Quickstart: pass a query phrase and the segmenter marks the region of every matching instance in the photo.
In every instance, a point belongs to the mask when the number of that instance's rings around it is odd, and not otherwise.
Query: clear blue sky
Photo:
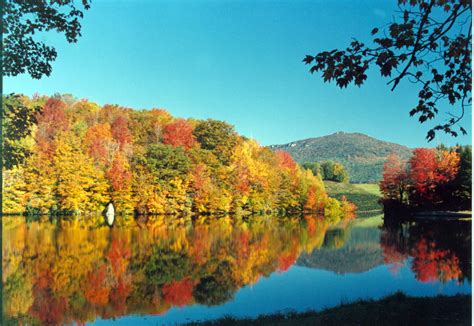
[[[211,118],[224,120],[234,125],[239,133],[257,139],[262,145],[279,144],[340,131],[361,132],[380,139],[399,143],[412,147],[433,146],[442,141],[448,145],[471,143],[471,111],[462,123],[470,135],[456,138],[441,135],[430,145],[424,140],[429,125],[420,125],[417,120],[408,116],[408,112],[417,102],[416,91],[411,84],[405,83],[392,93],[374,69],[364,87],[341,90],[333,84],[324,84],[319,75],[309,75],[307,67],[301,61],[305,55],[347,46],[353,36],[365,41],[374,26],[382,27],[392,19],[396,0],[297,1],[156,1],[152,0],[106,1],[94,0],[82,23],[83,27],[82,36],[77,44],[67,44],[61,35],[49,33],[42,37],[47,41],[56,45],[59,55],[53,66],[53,76],[36,81],[24,76],[4,79],[4,93],[16,92],[31,95],[35,93],[50,95],[57,93],[70,93],[79,98],[87,98],[100,104],[112,103],[139,109],[156,107],[165,108],[177,117]],[[440,112],[447,112],[451,107],[443,107]]]

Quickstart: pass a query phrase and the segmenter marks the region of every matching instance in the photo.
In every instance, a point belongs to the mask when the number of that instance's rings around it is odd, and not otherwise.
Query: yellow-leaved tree
[[[86,212],[96,212],[102,210],[109,200],[108,191],[108,184],[102,171],[95,168],[92,158],[85,154],[82,150],[80,139],[71,132],[66,132],[59,134],[55,141],[55,151],[53,159],[57,185],[56,193],[61,210],[77,213]]]
[[[48,153],[39,148],[26,160],[26,167],[24,172],[25,192],[24,203],[27,213],[35,213],[33,212],[47,213],[53,208],[56,202],[55,200],[56,180],[54,167],[49,157]],[[41,147],[38,144],[37,147]]]

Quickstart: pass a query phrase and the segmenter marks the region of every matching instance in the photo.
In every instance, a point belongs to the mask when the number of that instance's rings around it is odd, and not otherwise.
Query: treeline
[[[274,152],[236,133],[233,126],[221,121],[174,118],[164,109],[134,110],[114,105],[101,106],[87,100],[77,100],[69,95],[27,97],[22,95],[11,95],[3,98],[4,126],[4,192],[3,209],[5,213],[50,214],[82,214],[102,211],[108,202],[113,202],[119,213],[152,214],[205,213],[253,213],[278,210],[287,212],[306,211],[321,211],[330,215],[340,214],[353,208],[348,204],[328,197],[320,177],[298,166],[289,154],[283,151]]]
[[[383,179],[380,184],[386,206],[392,204],[400,204],[417,209],[471,210],[471,201],[472,183],[471,174],[472,150],[471,145],[448,148],[441,146],[435,149],[419,148],[415,149],[411,158],[407,161],[403,161],[395,155],[390,155],[385,163],[383,173]]]
[[[323,161],[321,162],[309,162],[302,165],[303,168],[311,170],[314,175],[320,176],[322,180],[339,182],[348,183],[349,181],[349,175],[345,168],[341,163],[334,161]]]

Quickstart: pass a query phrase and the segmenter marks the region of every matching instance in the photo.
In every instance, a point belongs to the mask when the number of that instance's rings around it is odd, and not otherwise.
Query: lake
[[[67,324],[161,325],[213,319],[229,315],[244,317],[290,310],[302,311],[330,307],[360,299],[379,298],[398,291],[414,296],[453,295],[459,293],[471,294],[471,223],[462,221],[438,222],[384,223],[381,215],[370,218],[347,220],[335,225],[318,216],[282,217],[263,216],[234,219],[227,217],[174,218],[161,216],[149,220],[117,219],[118,223],[111,228],[104,226],[100,218],[50,220],[46,218],[3,217],[3,276],[4,318],[13,323],[58,325]]]

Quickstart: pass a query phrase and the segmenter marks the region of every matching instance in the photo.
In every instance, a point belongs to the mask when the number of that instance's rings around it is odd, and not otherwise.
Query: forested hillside
[[[388,156],[393,153],[402,158],[408,159],[411,155],[411,150],[404,146],[379,140],[360,133],[349,133],[339,132],[327,136],[305,139],[282,145],[274,145],[270,148],[277,150],[284,150],[290,153],[296,161],[302,164],[309,162],[317,162],[332,160],[342,163],[346,168],[349,174],[351,182],[358,183],[370,183],[380,181],[384,162]]]
[[[135,110],[114,105],[101,106],[87,100],[77,100],[71,96],[36,97],[30,98],[20,95],[11,95],[3,98],[4,120],[4,192],[3,209],[7,213],[54,214],[81,214],[101,211],[108,202],[113,202],[119,213],[154,214],[251,212],[280,211],[323,211],[326,215],[335,216],[350,208],[350,204],[327,197],[321,178],[299,167],[288,153],[281,151],[274,152],[236,133],[233,126],[221,121],[184,119],[176,118],[163,109]]]

